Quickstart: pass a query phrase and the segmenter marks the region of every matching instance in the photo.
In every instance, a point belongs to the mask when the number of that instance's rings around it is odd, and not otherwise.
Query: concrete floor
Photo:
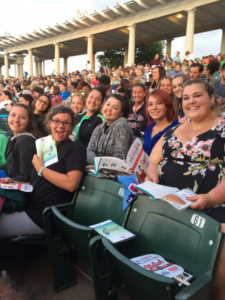
[[[88,278],[91,272],[84,266],[83,262],[79,262],[79,269],[76,268],[76,275],[77,285],[69,288],[57,294],[53,289],[53,280],[52,271],[48,257],[47,249],[41,246],[12,244],[0,250],[0,271],[5,270],[10,276],[12,283],[12,287],[23,294],[25,300],[90,300],[95,299],[93,286],[91,278]],[[130,299],[126,291],[121,291],[119,299],[126,300]]]

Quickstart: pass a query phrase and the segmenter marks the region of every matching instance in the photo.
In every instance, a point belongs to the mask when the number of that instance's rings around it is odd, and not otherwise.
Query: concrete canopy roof
[[[160,40],[164,40],[186,35],[187,11],[194,8],[197,9],[195,16],[195,33],[198,33],[216,29],[225,28],[225,21],[224,17],[225,5],[225,0],[144,0],[135,0],[123,4],[117,1],[117,7],[112,7],[107,5],[108,9],[101,11],[96,10],[95,14],[90,15],[86,13],[81,19],[74,18],[65,22],[37,30],[18,37],[6,37],[0,39],[0,50],[4,50],[7,53],[27,53],[29,49],[33,49],[33,55],[46,59],[54,59],[54,43],[60,43],[60,57],[65,57],[83,54],[87,54],[87,36],[93,35],[93,51],[96,52],[126,46],[128,43],[130,25],[136,24],[136,44]],[[182,18],[177,18],[179,13]]]

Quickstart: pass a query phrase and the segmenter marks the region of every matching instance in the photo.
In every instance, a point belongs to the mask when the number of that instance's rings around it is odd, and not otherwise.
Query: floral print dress
[[[168,130],[164,136],[163,153],[164,159],[159,163],[158,167],[160,179],[160,184],[176,187],[180,189],[187,188],[192,190],[198,194],[207,193],[222,181],[225,179],[225,154],[224,150],[225,136],[225,119],[222,119],[212,128],[210,130],[192,138],[184,144],[173,134],[175,130],[180,124]]]

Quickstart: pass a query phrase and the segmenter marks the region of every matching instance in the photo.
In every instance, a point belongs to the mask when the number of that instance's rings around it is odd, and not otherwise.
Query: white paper
[[[180,266],[167,262],[162,256],[155,254],[148,254],[131,259],[133,262],[146,269],[159,275],[171,278],[175,277],[184,272],[184,269]]]
[[[180,198],[181,200],[185,202],[185,204],[182,204],[180,205],[176,203],[169,201],[168,201],[165,199],[162,198],[166,196],[161,197],[160,198],[160,199],[165,201],[169,203],[176,209],[180,211],[184,210],[185,209],[194,203],[192,202],[187,200],[186,197],[191,197],[195,195],[196,195],[196,193],[192,191],[187,189],[183,189],[175,193],[170,194]],[[167,196],[169,195],[165,195]]]
[[[112,243],[116,243],[124,241],[135,237],[135,235],[129,231],[110,220],[108,220],[91,226],[88,226],[94,229],[100,234],[111,241]]]
[[[33,186],[28,184],[23,184],[12,183],[8,184],[0,184],[0,187],[3,189],[18,190],[20,190],[26,192],[32,192],[33,190]]]
[[[150,164],[149,157],[143,150],[142,144],[140,140],[141,139],[136,138],[130,148],[126,158],[126,161],[130,169],[134,170],[135,173],[138,181],[138,183],[140,183],[144,182],[146,175],[146,174],[142,168],[142,167],[140,163],[141,160],[148,171]]]
[[[153,199],[160,198],[168,194],[174,193],[178,191],[179,191],[179,189],[172,187],[162,185],[154,183],[150,181],[147,181],[143,183],[136,186],[135,187],[149,194]]]
[[[112,170],[114,170],[120,172],[126,172],[129,170],[129,166],[122,160],[117,158],[111,157],[97,157],[93,158],[95,170],[96,176],[97,176],[99,171],[103,169]]]
[[[154,199],[160,199],[167,202],[168,203],[172,206],[179,211],[182,211],[194,203],[192,202],[187,200],[186,198],[196,195],[196,193],[190,190],[186,189],[180,190],[176,188],[162,185],[153,183],[154,182],[148,181],[147,182],[134,186],[138,189],[148,194]]]
[[[36,148],[38,157],[40,157],[40,153],[44,153],[43,158],[43,162],[45,167],[46,167],[57,162],[58,162],[57,148],[55,142],[53,140],[51,135],[48,135],[50,136],[40,138],[35,141],[36,145]]]

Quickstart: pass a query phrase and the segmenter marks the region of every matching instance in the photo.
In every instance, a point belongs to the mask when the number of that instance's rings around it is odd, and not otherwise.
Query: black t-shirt
[[[39,177],[34,167],[31,174],[31,181],[30,183],[33,187],[33,193],[26,193],[27,201],[25,211],[32,221],[36,223],[39,227],[43,228],[42,212],[45,207],[69,202],[72,199],[74,192],[70,192],[56,186],[47,180],[43,176]],[[57,146],[58,158],[58,162],[51,165],[47,167],[47,168],[62,174],[66,174],[71,171],[76,170],[80,170],[84,172],[86,164],[86,151],[84,146],[79,142],[72,142],[71,140],[67,140]]]
[[[45,121],[45,113],[44,115],[40,114],[35,114],[33,113],[34,120],[35,124],[36,125],[39,132],[44,136],[48,136],[49,134],[46,128]]]

